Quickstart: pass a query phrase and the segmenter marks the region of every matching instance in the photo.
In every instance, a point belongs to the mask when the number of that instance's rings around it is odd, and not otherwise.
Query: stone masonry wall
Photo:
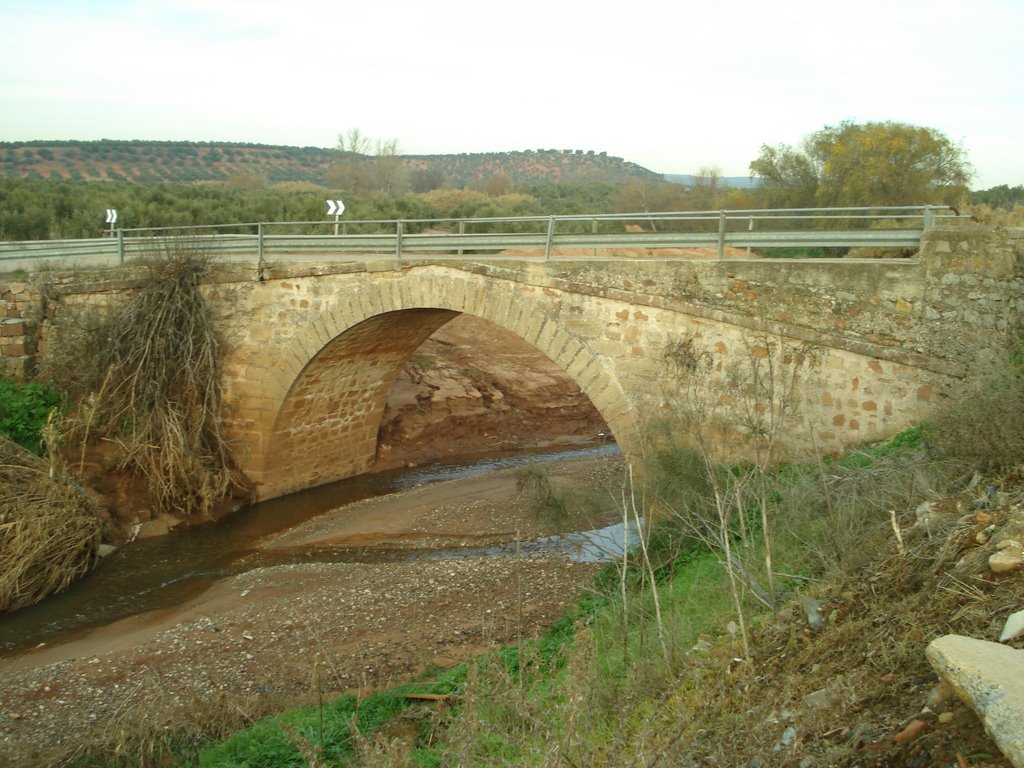
[[[38,348],[40,324],[42,313],[42,295],[39,286],[26,282],[13,282],[0,286],[0,376],[24,382],[34,374],[35,358]]]
[[[798,400],[802,430],[793,445],[811,440],[826,452],[885,437],[920,419],[955,381],[1020,339],[1024,314],[1024,272],[1019,233],[975,228],[930,231],[917,258],[908,260],[553,261],[387,260],[325,264],[277,264],[261,276],[242,268],[224,268],[212,276],[205,290],[225,341],[225,427],[234,441],[238,460],[265,498],[361,472],[373,458],[381,406],[395,374],[420,341],[456,313],[471,313],[513,332],[547,355],[575,380],[605,418],[627,455],[640,455],[646,421],[666,412],[664,351],[677,341],[692,338],[715,358],[702,386],[722,403],[729,402],[728,377],[783,345],[805,347],[814,363],[803,366]],[[63,306],[102,303],[133,288],[132,272],[45,276],[45,291],[55,313]],[[8,287],[17,312],[41,305],[40,293]],[[28,340],[30,327],[22,314],[4,319]],[[30,358],[28,344],[11,341],[6,348]]]

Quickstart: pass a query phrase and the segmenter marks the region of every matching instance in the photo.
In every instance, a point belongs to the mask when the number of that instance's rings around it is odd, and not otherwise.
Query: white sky
[[[976,170],[972,188],[1024,184],[1024,3],[1019,0],[618,0],[522,0],[506,2],[452,0],[0,0],[0,141],[124,139],[219,141],[329,147],[352,126],[375,139],[397,138],[402,152],[416,154],[544,149],[603,150],[661,173],[693,173],[703,166],[717,166],[724,175],[746,175],[762,144],[798,144],[807,134],[842,121],[894,120],[935,128],[963,146]]]

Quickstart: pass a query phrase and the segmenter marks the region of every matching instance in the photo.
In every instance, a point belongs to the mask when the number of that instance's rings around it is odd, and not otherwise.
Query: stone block
[[[978,714],[991,738],[1015,768],[1024,768],[1024,650],[1017,650],[1001,644],[958,635],[947,635],[930,642],[926,652],[929,663],[942,680],[950,685],[962,700]]]

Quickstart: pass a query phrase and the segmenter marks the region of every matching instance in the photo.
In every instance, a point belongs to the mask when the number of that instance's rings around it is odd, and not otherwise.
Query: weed
[[[1024,358],[1021,349],[998,360],[983,376],[975,377],[965,382],[960,393],[936,412],[925,428],[925,440],[945,455],[958,457],[986,470],[996,470],[1010,467],[1019,463],[1024,452]]]
[[[536,518],[558,530],[564,530],[571,519],[570,504],[567,494],[552,484],[548,469],[533,462],[521,470],[517,479],[517,492],[528,499],[529,509]]]
[[[438,364],[438,360],[436,357],[420,352],[414,352],[409,359],[409,364],[422,369],[431,369],[436,368]]]
[[[25,448],[37,454],[42,452],[42,429],[51,411],[59,406],[59,397],[55,389],[36,383],[20,384],[0,377],[0,435],[4,435]]]
[[[451,694],[458,690],[466,676],[466,667],[460,666],[440,674],[432,681],[408,683],[386,691],[372,694],[363,699],[350,694],[344,695],[329,703],[297,710],[263,720],[220,744],[203,750],[198,763],[205,768],[228,766],[232,768],[261,768],[265,766],[307,768],[311,765],[310,756],[326,765],[345,765],[360,751],[369,749],[367,739],[380,727],[414,702],[406,694]]]

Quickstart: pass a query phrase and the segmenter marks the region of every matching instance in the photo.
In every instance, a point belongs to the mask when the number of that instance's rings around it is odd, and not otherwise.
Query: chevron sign
[[[117,221],[118,213],[116,209],[106,209],[106,223],[113,225]]]
[[[326,200],[326,208],[327,214],[338,216],[344,214],[345,206],[342,200]]]

